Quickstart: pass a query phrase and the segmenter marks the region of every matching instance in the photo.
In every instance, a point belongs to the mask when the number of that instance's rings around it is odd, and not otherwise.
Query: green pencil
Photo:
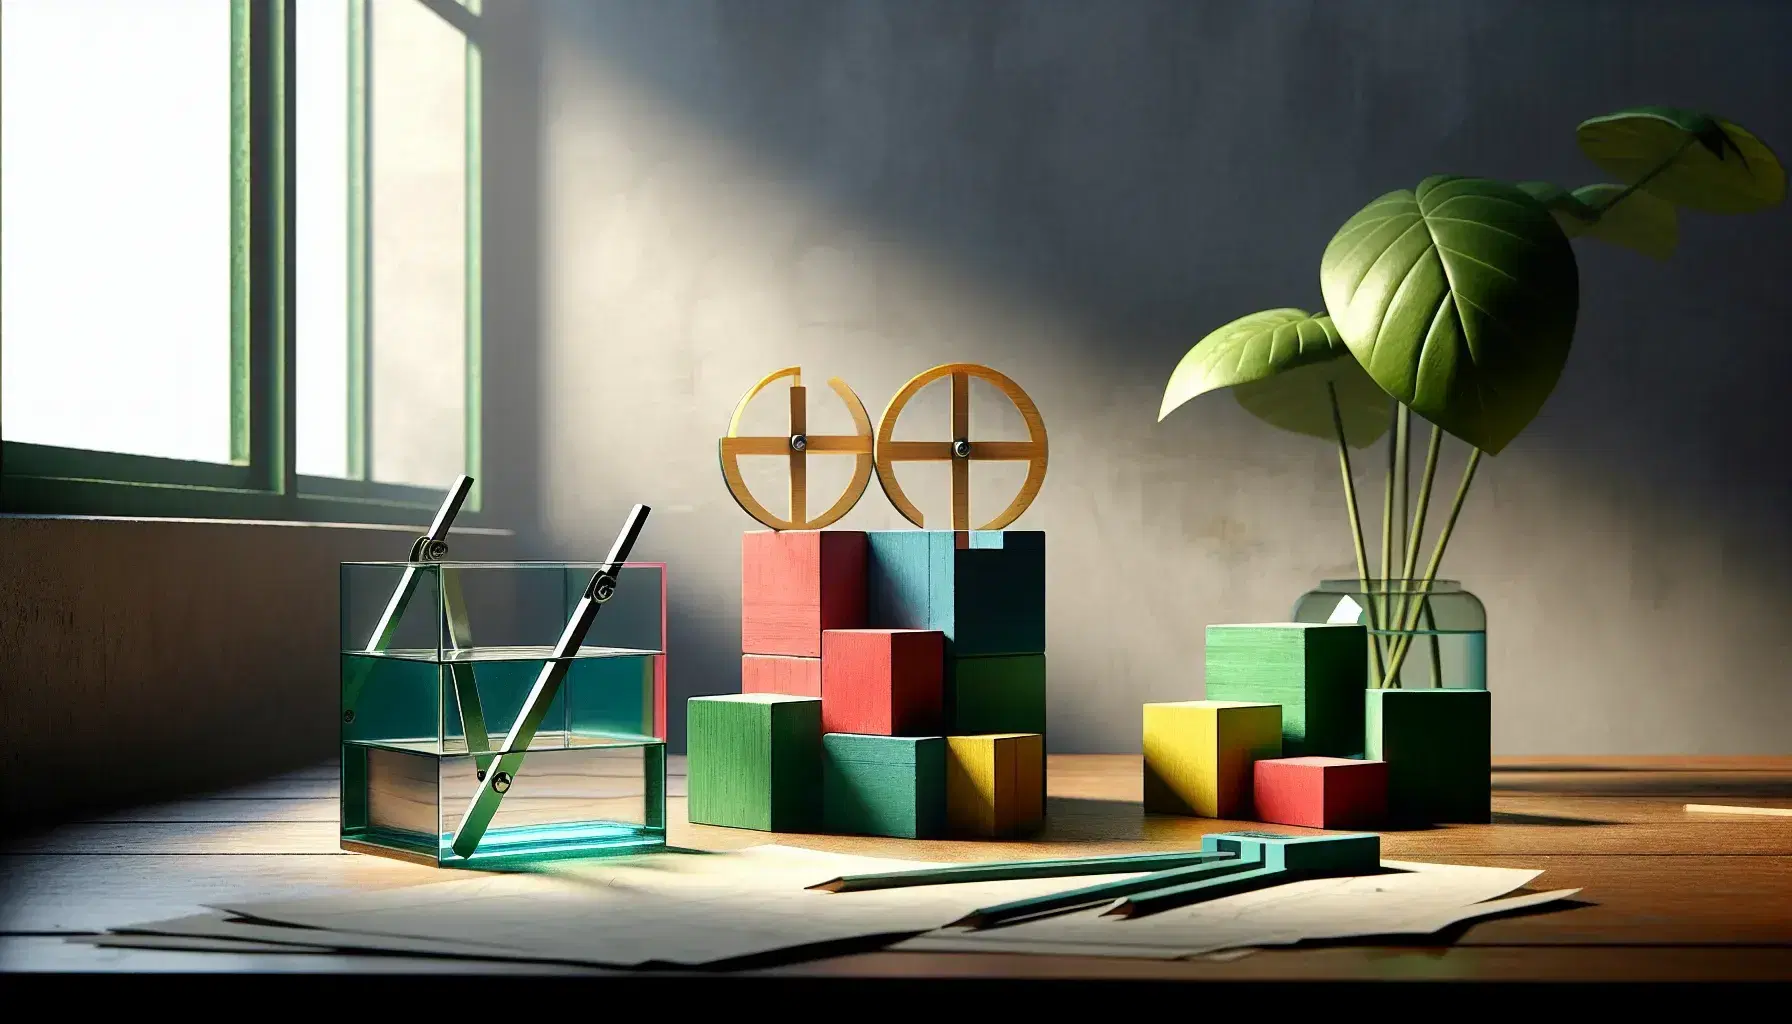
[[[1312,877],[1311,873],[1259,865],[1248,870],[1125,895],[1103,915],[1127,918],[1138,917],[1184,906],[1197,901],[1217,898],[1285,882],[1290,882]]]
[[[1171,886],[1181,887],[1193,882],[1207,882],[1230,875],[1259,877],[1264,864],[1261,852],[1244,855],[1229,854],[1200,863],[1160,871],[1132,878],[1106,882],[1081,888],[978,909],[947,926],[977,929],[988,928],[1018,920],[1077,910],[1110,902],[1138,893],[1153,893],[1164,891]]]
[[[1170,853],[1134,854],[1086,858],[985,863],[884,873],[843,876],[807,887],[813,890],[848,892],[926,885],[1155,871],[1234,858],[1234,854],[1209,851],[1182,851]]]

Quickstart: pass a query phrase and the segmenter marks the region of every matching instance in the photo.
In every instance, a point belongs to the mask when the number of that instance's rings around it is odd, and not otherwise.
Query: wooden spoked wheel
[[[1045,476],[1048,452],[1047,436],[1042,417],[1030,397],[1010,378],[992,369],[975,364],[955,363],[932,367],[908,381],[891,400],[878,426],[875,462],[881,486],[899,512],[918,527],[924,527],[924,517],[903,491],[896,477],[895,463],[909,461],[947,461],[951,463],[952,530],[969,530],[970,463],[978,461],[1026,461],[1029,469],[1019,492],[1003,512],[977,530],[1000,530],[1017,519],[1037,496]],[[973,441],[970,437],[969,380],[974,377],[990,382],[1012,402],[1026,423],[1029,439],[1025,441]],[[926,385],[949,376],[951,383],[951,441],[892,441],[896,423],[909,400]]]
[[[855,423],[855,435],[807,435],[806,388],[802,386],[800,366],[776,371],[759,381],[741,398],[732,417],[727,435],[719,441],[719,455],[726,486],[742,509],[764,525],[778,531],[820,529],[838,520],[856,504],[868,485],[873,463],[873,436],[870,420],[859,397],[838,377],[827,381],[845,404]],[[751,493],[740,472],[739,457],[744,456],[786,456],[789,469],[789,519],[777,517]],[[818,517],[807,518],[807,457],[811,454],[852,455],[856,461],[853,475],[844,493]],[[792,378],[789,390],[789,435],[781,437],[737,435],[743,414],[754,397],[777,380]]]

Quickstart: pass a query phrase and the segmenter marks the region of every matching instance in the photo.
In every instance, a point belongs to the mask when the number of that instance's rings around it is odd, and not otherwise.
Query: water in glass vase
[[[1436,580],[1427,585],[1421,580],[1326,580],[1296,601],[1292,618],[1299,622],[1360,624],[1366,626],[1373,645],[1365,648],[1371,685],[1391,671],[1394,676],[1384,684],[1406,688],[1438,688],[1487,689],[1485,606],[1456,581]]]
[[[567,857],[639,852],[664,847],[664,743],[653,736],[655,652],[586,646],[577,653],[475,853],[463,859],[451,850],[456,828],[491,761],[488,751],[502,746],[551,651],[544,647],[482,647],[447,651],[407,650],[343,654],[344,712],[342,725],[344,845],[366,845],[447,866],[493,867]]]

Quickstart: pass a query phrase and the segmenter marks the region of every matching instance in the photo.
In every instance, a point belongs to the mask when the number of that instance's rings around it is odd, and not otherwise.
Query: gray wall
[[[562,0],[492,6],[495,18],[539,47],[538,108],[517,107],[541,132],[539,260],[542,502],[537,547],[565,555],[598,551],[632,500],[656,505],[643,554],[672,562],[674,698],[737,687],[738,533],[754,527],[724,492],[713,448],[737,396],[765,371],[800,362],[812,386],[843,375],[876,415],[904,379],[935,363],[967,359],[1004,369],[1036,398],[1052,431],[1053,465],[1040,500],[1017,526],[1048,530],[1052,740],[1059,751],[1137,750],[1139,702],[1199,696],[1204,623],[1279,619],[1312,580],[1351,572],[1334,454],[1322,443],[1272,433],[1219,395],[1154,424],[1163,381],[1187,346],[1224,320],[1271,305],[1318,306],[1317,259],[1333,229],[1372,197],[1439,171],[1584,183],[1601,179],[1572,142],[1579,118],[1641,102],[1675,103],[1720,111],[1792,154],[1785,55],[1792,52],[1792,5],[1763,2],[1336,0],[1034,2],[878,0]],[[1482,470],[1445,567],[1487,602],[1498,752],[1786,752],[1792,749],[1792,686],[1787,683],[1786,377],[1792,361],[1792,216],[1785,208],[1748,218],[1686,217],[1681,250],[1667,266],[1615,249],[1582,247],[1583,309],[1576,350],[1557,394],[1527,434]],[[841,527],[901,525],[875,486]]]

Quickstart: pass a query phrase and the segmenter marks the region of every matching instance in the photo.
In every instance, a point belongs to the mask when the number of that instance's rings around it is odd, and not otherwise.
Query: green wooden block
[[[687,702],[688,812],[690,822],[771,831],[812,831],[820,820],[821,741],[821,699],[777,694],[751,693],[692,698]]]
[[[1373,689],[1365,691],[1366,758],[1388,762],[1388,815],[1399,824],[1486,823],[1491,820],[1491,699],[1488,691],[1461,689]]]
[[[828,832],[910,838],[928,838],[943,834],[946,820],[945,770],[947,745],[942,737],[904,737],[832,733],[823,736],[823,826]]]
[[[1046,733],[1046,657],[1042,654],[973,657],[947,657],[945,692],[947,731],[953,735],[975,735],[1001,733]]]
[[[1366,629],[1359,624],[1272,623],[1208,625],[1206,632],[1206,699],[1280,704],[1283,709],[1283,746],[1285,756],[1347,756],[1361,752],[1364,722],[1362,695],[1366,687]]]
[[[1045,537],[1040,531],[975,531],[903,530],[868,532],[867,569],[868,611],[871,627],[939,630],[945,635],[948,654],[967,656],[1042,653],[1045,649]]]

